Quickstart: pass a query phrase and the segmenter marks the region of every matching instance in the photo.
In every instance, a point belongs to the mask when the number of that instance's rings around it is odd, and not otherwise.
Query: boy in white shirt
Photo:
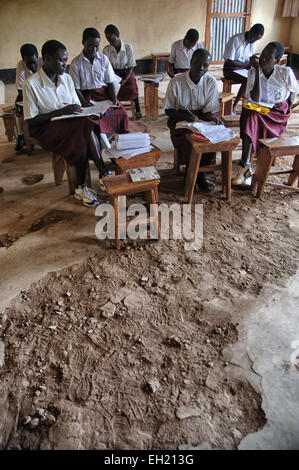
[[[193,54],[190,65],[190,70],[174,78],[169,82],[166,94],[165,113],[169,116],[168,125],[172,142],[174,146],[178,151],[180,160],[188,162],[190,158],[192,147],[186,138],[186,134],[191,133],[188,129],[176,129],[176,123],[183,121],[193,122],[196,117],[206,121],[213,121],[217,124],[221,122],[215,115],[220,109],[219,103],[217,81],[212,75],[206,73],[208,69],[211,59],[210,53],[205,49],[198,49]],[[204,173],[199,173],[197,179],[197,187],[209,191],[213,191],[215,187],[214,183],[208,179]],[[212,153],[207,153],[202,155],[200,166],[210,165],[214,154]]]
[[[17,104],[23,101],[22,87],[25,80],[27,78],[34,73],[41,67],[42,63],[42,59],[38,57],[38,52],[36,46],[32,44],[24,44],[20,49],[20,51],[22,58],[17,64],[16,69],[16,86],[18,94],[16,100],[15,100],[17,112],[16,113],[16,123],[18,136],[17,141],[15,148],[16,151],[20,151],[25,145],[23,123],[22,117],[23,115],[23,111],[22,107]]]
[[[249,72],[245,96],[250,101],[267,103],[267,107],[270,108],[270,112],[266,114],[261,114],[257,111],[243,107],[240,120],[240,133],[243,143],[241,160],[238,165],[242,167],[238,175],[233,179],[232,184],[246,186],[250,186],[252,173],[250,161],[252,147],[256,156],[258,152],[258,139],[277,137],[281,136],[285,132],[288,120],[291,114],[291,104],[292,94],[296,92],[298,88],[297,81],[293,71],[290,67],[278,65],[280,60],[284,53],[284,46],[279,42],[271,42],[262,51],[259,61],[258,62],[254,56],[251,60],[252,67]]]
[[[121,78],[120,85],[120,89],[117,98],[121,101],[135,101],[136,119],[140,119],[142,115],[140,108],[138,94],[138,89],[133,68],[136,66],[136,62],[132,46],[129,44],[122,41],[119,36],[120,34],[118,28],[114,25],[111,24],[105,27],[105,35],[109,45],[104,47],[103,52],[109,59],[115,73],[115,74]]]
[[[254,24],[250,30],[233,36],[228,41],[225,48],[223,57],[225,61],[224,63],[223,72],[225,78],[233,80],[242,84],[235,99],[233,107],[233,112],[236,112],[237,105],[241,98],[244,97],[246,86],[247,78],[235,73],[236,70],[245,69],[250,69],[250,59],[255,53],[255,47],[254,43],[263,37],[264,33],[264,26],[261,24]]]
[[[118,104],[119,108],[115,108],[100,119],[98,123],[101,133],[109,134],[129,132],[130,128],[128,115],[125,109],[117,99],[117,95],[121,78],[115,74],[107,56],[98,52],[100,43],[100,33],[94,28],[88,28],[83,31],[82,45],[83,43],[83,50],[71,63],[69,72],[73,80],[76,91],[83,107],[90,106],[91,104],[90,100],[96,101],[111,100],[114,104]]]
[[[199,36],[199,32],[195,29],[189,29],[183,39],[174,42],[171,47],[171,52],[169,60],[169,75],[172,79],[176,74],[185,72],[190,69],[190,62],[194,52],[198,49],[203,48],[202,44],[198,42]]]

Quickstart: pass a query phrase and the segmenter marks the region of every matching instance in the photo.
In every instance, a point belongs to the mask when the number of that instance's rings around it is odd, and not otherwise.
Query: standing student
[[[25,44],[21,46],[20,51],[22,59],[17,63],[16,70],[16,86],[18,94],[16,100],[15,100],[17,106],[16,121],[17,130],[18,136],[16,145],[14,150],[19,151],[25,146],[23,123],[22,116],[23,118],[23,112],[22,107],[17,105],[17,103],[23,101],[22,87],[25,80],[27,78],[34,73],[40,68],[42,63],[42,59],[38,57],[38,52],[36,46],[32,44]]]
[[[136,114],[136,119],[140,119],[142,115],[140,108],[138,96],[138,89],[135,77],[134,70],[136,63],[132,46],[129,44],[122,41],[119,36],[119,29],[114,25],[110,24],[105,29],[105,37],[110,44],[104,47],[103,52],[108,58],[114,70],[115,74],[121,78],[120,85],[120,89],[117,97],[119,101],[129,101],[133,100],[135,104]]]
[[[73,59],[70,66],[70,74],[73,80],[75,88],[81,103],[83,107],[91,105],[91,100],[96,101],[110,100],[115,104],[119,105],[118,109],[114,108],[98,121],[101,133],[109,134],[129,132],[130,128],[128,115],[125,109],[117,99],[119,88],[120,77],[115,74],[107,56],[98,52],[100,44],[100,34],[95,28],[88,28],[84,30],[82,39],[83,49],[80,55]]]
[[[215,115],[220,109],[217,82],[213,76],[207,73],[211,58],[210,52],[205,49],[199,49],[194,52],[191,61],[190,70],[174,78],[169,82],[166,94],[165,111],[169,118],[168,125],[172,142],[180,156],[184,156],[187,162],[191,156],[192,146],[186,138],[186,134],[191,133],[188,129],[176,129],[176,123],[183,121],[194,122],[196,116],[201,119],[207,121],[214,121],[217,125],[220,121]],[[214,183],[207,178],[205,172],[198,173],[197,182],[198,188],[210,191],[214,191],[215,187]],[[202,155],[200,166],[210,165],[214,154],[212,153],[206,153]]]
[[[297,81],[293,71],[290,67],[278,65],[281,58],[284,53],[284,46],[278,42],[271,42],[262,51],[259,61],[258,62],[254,56],[251,60],[252,69],[249,72],[247,86],[245,96],[250,101],[267,103],[271,111],[266,114],[261,114],[258,110],[242,108],[240,123],[240,133],[243,143],[241,160],[238,165],[241,166],[239,174],[233,179],[232,184],[246,186],[250,186],[252,173],[250,159],[251,157],[252,147],[256,155],[258,148],[258,139],[278,137],[284,133],[286,129],[288,120],[291,114],[290,108],[292,95],[298,88]]]
[[[194,52],[198,49],[203,48],[202,44],[198,42],[199,36],[199,32],[195,29],[189,29],[185,35],[184,39],[178,40],[173,43],[171,47],[171,52],[169,60],[169,75],[172,79],[177,73],[183,73],[190,69],[190,62]]]
[[[64,45],[56,40],[50,40],[45,43],[42,48],[43,65],[40,70],[25,80],[23,87],[24,117],[29,126],[31,136],[37,139],[45,150],[63,155],[66,159],[69,165],[75,165],[78,183],[76,187],[74,196],[87,206],[95,206],[98,202],[95,192],[86,186],[85,181],[88,158],[93,160],[100,172],[100,176],[104,176],[107,171],[102,161],[97,137],[94,132],[95,122],[88,117],[50,121],[54,117],[77,114],[82,110],[81,105],[75,90],[71,77],[65,73],[68,55]]]
[[[225,61],[224,63],[223,72],[225,78],[234,80],[242,85],[241,86],[235,99],[233,107],[233,112],[236,112],[237,105],[241,98],[244,97],[246,88],[247,78],[234,72],[237,70],[244,69],[250,69],[250,59],[255,53],[255,42],[261,39],[264,34],[264,26],[261,24],[254,24],[250,30],[233,36],[229,40],[226,44],[223,57]]]

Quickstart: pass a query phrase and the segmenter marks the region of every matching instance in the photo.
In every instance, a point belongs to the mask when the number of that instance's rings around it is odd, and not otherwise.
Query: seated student
[[[133,100],[135,104],[136,114],[136,119],[140,119],[142,115],[139,104],[138,93],[138,89],[135,77],[134,70],[133,70],[136,65],[133,49],[131,45],[122,41],[119,37],[119,31],[116,26],[110,24],[105,29],[105,35],[107,40],[110,44],[104,47],[103,52],[108,58],[114,70],[115,74],[121,78],[120,85],[120,90],[117,96],[118,100],[123,101],[128,101]]]
[[[16,70],[16,85],[18,94],[15,102],[18,103],[23,101],[22,88],[25,79],[34,73],[40,68],[42,63],[42,59],[38,57],[38,52],[36,47],[32,44],[24,44],[20,49],[22,59],[17,63]],[[14,150],[19,151],[25,146],[23,123],[22,119],[23,111],[21,106],[17,106],[16,121],[17,130],[18,136],[16,145]]]
[[[247,78],[235,73],[236,70],[245,69],[250,69],[250,59],[255,53],[255,47],[254,43],[263,37],[264,33],[264,26],[261,24],[256,24],[248,31],[232,36],[226,44],[223,57],[225,61],[224,63],[223,72],[225,78],[234,80],[242,84],[235,99],[233,107],[233,112],[236,112],[237,105],[241,98],[244,97],[246,88]]]
[[[91,105],[90,100],[97,101],[110,100],[115,104],[119,105],[119,109],[114,109],[102,117],[98,122],[101,133],[109,134],[129,132],[130,128],[128,114],[122,105],[118,103],[117,96],[120,79],[114,72],[107,56],[98,52],[100,41],[100,34],[95,28],[88,28],[84,30],[82,42],[83,46],[83,50],[80,55],[73,59],[70,66],[70,74],[74,82],[75,88],[81,103],[83,107]]]
[[[51,121],[51,118],[64,115],[70,115],[80,112],[82,108],[74,87],[71,77],[65,73],[66,69],[68,56],[65,46],[56,40],[50,40],[45,43],[42,48],[43,65],[40,70],[25,80],[23,88],[24,117],[29,126],[31,136],[37,139],[45,150],[63,155],[66,159],[69,165],[75,165],[78,183],[76,187],[74,196],[88,206],[95,206],[98,202],[95,193],[85,185],[85,180],[88,157],[94,161],[102,177],[107,171],[101,159],[98,140],[94,132],[95,122],[88,117]]]
[[[201,119],[207,121],[213,121],[217,124],[221,121],[213,115],[220,110],[217,82],[213,76],[207,73],[211,58],[210,52],[205,49],[198,49],[193,54],[190,65],[190,71],[184,73],[174,78],[169,82],[166,94],[165,113],[169,116],[168,125],[172,142],[178,153],[188,161],[191,155],[192,147],[186,138],[186,133],[192,132],[187,129],[176,129],[176,123],[183,121],[193,122],[196,116]],[[215,189],[215,185],[206,177],[205,173],[199,173],[197,179],[197,184],[199,188],[211,191]],[[210,165],[214,154],[212,153],[207,153],[202,155],[200,166]]]
[[[296,78],[293,71],[290,67],[282,66],[278,65],[281,58],[284,53],[284,46],[278,42],[271,42],[262,51],[259,61],[254,58],[250,59],[252,67],[249,72],[245,97],[250,101],[267,103],[271,109],[268,114],[261,114],[254,110],[247,109],[243,106],[240,121],[240,134],[243,142],[242,155],[239,165],[242,167],[240,173],[231,182],[235,185],[250,186],[252,173],[250,159],[253,146],[254,153],[257,154],[258,144],[258,139],[278,137],[285,132],[291,112],[290,106],[291,94],[296,91],[298,87]]]
[[[169,75],[172,79],[175,74],[185,72],[190,69],[190,62],[193,55],[194,51],[200,48],[204,48],[202,44],[198,42],[199,36],[199,32],[195,29],[189,29],[185,35],[184,39],[178,40],[173,43],[171,47],[171,52],[169,60]]]

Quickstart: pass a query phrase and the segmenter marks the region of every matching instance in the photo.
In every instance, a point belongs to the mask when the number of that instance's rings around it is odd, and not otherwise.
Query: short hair
[[[275,58],[279,60],[281,59],[284,53],[285,49],[283,44],[277,41],[278,42],[271,42],[265,47],[270,47],[274,49],[276,53]]]
[[[189,29],[186,34],[185,38],[191,41],[192,42],[197,42],[199,38],[199,32],[195,29]]]
[[[250,32],[251,32],[258,35],[263,35],[265,29],[263,25],[259,23],[255,24],[251,27]]]
[[[62,49],[66,50],[66,47],[60,42],[56,40],[50,40],[43,44],[41,52],[42,52],[42,57],[43,61],[45,60],[46,56],[47,55],[52,56],[50,57],[54,56],[57,51],[57,50]]]
[[[118,29],[115,25],[111,24],[110,24],[108,25],[107,25],[104,31],[105,34],[114,34],[119,37],[119,33],[120,34]]]
[[[28,43],[21,46],[20,51],[23,61],[25,57],[30,57],[34,55],[38,56],[38,51],[35,45],[31,44]]]
[[[211,54],[207,49],[201,48],[197,49],[196,49],[193,54],[191,60],[192,60],[198,56],[202,56],[211,57]]]
[[[82,40],[84,42],[89,38],[100,38],[100,34],[98,30],[94,28],[87,28],[83,31]]]

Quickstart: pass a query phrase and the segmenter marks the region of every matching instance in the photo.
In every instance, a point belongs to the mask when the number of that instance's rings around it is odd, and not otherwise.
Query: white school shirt
[[[259,101],[266,103],[272,106],[277,103],[283,102],[289,98],[290,94],[297,91],[298,85],[295,75],[291,67],[283,66],[276,64],[270,77],[267,79],[260,66],[258,70],[260,78],[260,97]],[[249,71],[245,95],[247,99],[252,99],[249,93],[253,90],[255,81],[255,68],[252,67]]]
[[[22,87],[25,80],[26,79],[34,73],[26,67],[25,61],[21,60],[17,63],[16,70],[16,82],[15,82],[17,90],[22,90]],[[39,70],[42,65],[43,62],[41,57],[39,57],[38,60],[38,64],[37,71]]]
[[[190,110],[201,110],[205,113],[209,112],[214,113],[218,112],[220,110],[217,81],[213,76],[207,73],[201,78],[198,84],[193,83],[191,79],[188,71],[177,76],[170,80],[167,88],[165,105],[164,109],[172,109],[181,110],[185,109]]]
[[[247,43],[245,40],[245,32],[237,34],[231,37],[228,41],[225,47],[224,54],[223,56],[224,60],[228,60],[244,62],[249,62],[250,57],[255,54],[255,47],[254,43]]]
[[[95,57],[92,64],[82,51],[81,54],[74,58],[70,65],[69,72],[73,80],[75,88],[81,90],[86,90],[95,89],[107,86],[108,83],[119,83],[122,79],[115,74],[107,56],[98,52]]]
[[[174,42],[171,47],[171,55],[170,53],[169,63],[174,64],[174,68],[179,69],[190,69],[190,62],[194,51],[200,48],[204,48],[202,44],[198,42],[190,49],[188,49],[184,46],[183,39]]]
[[[40,114],[48,113],[62,108],[70,104],[76,104],[81,105],[73,84],[72,78],[67,74],[59,75],[57,86],[52,82],[41,67],[41,69],[26,79],[23,85],[23,99],[24,119],[30,119]]]
[[[129,44],[121,41],[121,48],[117,54],[115,47],[110,44],[106,45],[103,50],[103,54],[107,56],[111,64],[114,69],[124,69],[130,67],[136,67],[136,62],[133,50],[133,47]]]

